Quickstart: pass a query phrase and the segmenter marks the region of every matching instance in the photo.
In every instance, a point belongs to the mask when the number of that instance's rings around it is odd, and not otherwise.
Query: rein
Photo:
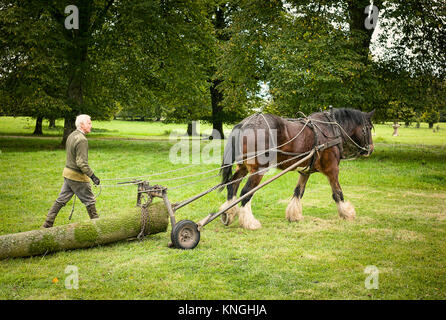
[[[314,119],[302,113],[305,117],[303,118],[282,118],[291,122],[298,121],[304,124],[301,130],[293,137],[279,146],[275,146],[257,153],[251,154],[244,154],[247,158],[238,159],[233,163],[223,165],[217,168],[184,176],[161,179],[155,180],[155,182],[164,181],[164,182],[183,179],[187,177],[190,178],[197,176],[206,174],[217,170],[221,170],[226,167],[241,163],[272,151],[281,153],[288,156],[295,157],[302,156],[302,153],[296,153],[279,150],[282,147],[290,143],[299,137],[307,126],[312,129],[315,134],[315,142],[312,149],[314,149],[318,152],[337,145],[342,154],[342,144],[344,140],[341,132],[341,130],[344,134],[359,150],[368,152],[370,147],[365,148],[359,145],[347,134],[342,126],[335,120],[328,117],[328,112],[326,114],[329,121],[325,121]],[[183,170],[199,165],[200,164],[194,164],[176,169],[134,177],[103,179],[103,181],[119,180],[123,180],[163,175]],[[332,126],[335,136],[331,137],[326,135],[317,124],[328,124]],[[118,182],[116,185],[101,185],[101,187],[118,187],[138,184],[139,182],[135,180],[131,181]],[[317,140],[317,134],[315,128],[316,128],[327,138],[332,138],[334,139],[320,145]],[[213,178],[217,176],[218,175],[207,176],[198,180],[180,185],[169,189],[173,190],[179,188],[195,183]],[[260,114],[270,130],[270,126],[265,116],[261,113],[256,113],[247,118],[243,126],[247,124],[251,121],[253,116]],[[311,169],[314,163],[316,156],[313,156],[309,165],[303,169],[305,171]],[[362,129],[364,142],[366,142],[367,133],[365,125]],[[294,159],[292,158],[275,165],[278,165]]]

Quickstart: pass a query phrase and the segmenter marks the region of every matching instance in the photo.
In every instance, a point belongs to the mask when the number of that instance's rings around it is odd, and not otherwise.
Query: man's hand
[[[91,179],[95,185],[99,185],[100,183],[100,179],[93,173],[90,178],[91,178]]]

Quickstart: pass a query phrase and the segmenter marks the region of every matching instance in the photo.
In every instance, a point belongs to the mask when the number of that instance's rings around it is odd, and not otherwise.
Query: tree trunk
[[[400,127],[399,123],[395,122],[394,122],[393,126],[392,126],[394,130],[393,134],[391,135],[394,136],[398,136],[398,128]]]
[[[38,255],[64,250],[92,247],[135,237],[139,234],[141,227],[141,208],[135,208],[124,214],[118,216],[95,219],[82,222],[58,226],[46,229],[35,230],[19,233],[0,236],[0,259]],[[153,234],[166,231],[168,224],[168,215],[167,210],[163,202],[155,202],[148,207],[149,213],[145,230],[145,234]]]
[[[347,3],[348,4],[350,32],[351,38],[355,41],[357,45],[355,49],[363,58],[364,63],[368,64],[369,49],[372,35],[375,29],[367,29],[364,23],[367,17],[367,16],[364,12],[366,7],[370,6],[371,0],[348,0]],[[377,6],[380,11],[382,8],[382,0],[374,0],[373,2],[375,6]]]
[[[198,133],[196,131],[196,127],[197,126],[193,125],[193,121],[191,121],[188,123],[187,130],[187,135],[190,136],[198,136]]]
[[[56,128],[56,119],[52,118],[50,118],[49,121],[49,128]]]
[[[429,122],[428,125],[429,125],[429,129],[432,129],[434,125],[434,123],[433,122]]]
[[[220,137],[215,137],[213,134],[213,139],[217,138],[224,139],[223,123],[220,121],[215,121],[217,122],[213,122],[213,130],[217,131],[219,133]]]
[[[221,138],[219,139],[224,139],[223,125],[224,115],[223,110],[224,106],[222,104],[223,98],[223,94],[218,88],[219,84],[221,84],[223,80],[219,79],[215,79],[211,81],[210,91],[211,97],[212,115],[212,119],[213,129],[219,133],[219,136],[214,134],[212,135],[214,139]],[[212,19],[214,28],[216,32],[217,39],[223,43],[230,41],[229,32],[224,32],[229,26],[227,16],[228,8],[224,5],[217,5],[214,9],[214,14]],[[216,71],[217,70],[212,70],[211,80],[214,76]]]
[[[87,62],[88,58],[88,44],[91,38],[91,31],[92,1],[80,1],[78,6],[80,15],[79,20],[80,28],[74,32],[70,30],[66,30],[66,34],[69,42],[67,49],[69,79],[66,98],[67,104],[71,110],[65,114],[64,131],[62,142],[62,146],[65,147],[66,141],[70,133],[75,130],[75,120],[77,115],[84,113],[84,105],[83,101],[84,97],[84,83],[86,78],[86,74],[88,66]]]
[[[211,96],[212,114],[212,118],[213,130],[215,130],[219,133],[220,137],[212,137],[217,138],[224,139],[223,125],[222,116],[223,107],[221,104],[223,99],[223,95],[221,91],[217,87],[221,82],[221,80],[214,80],[210,89]]]
[[[42,135],[43,133],[42,128],[43,116],[38,116],[36,119],[36,123],[34,133],[33,131],[33,135]]]
[[[62,143],[61,143],[63,147],[65,147],[68,136],[76,129],[75,124],[75,116],[69,115],[68,114],[65,118],[64,125],[64,129]]]

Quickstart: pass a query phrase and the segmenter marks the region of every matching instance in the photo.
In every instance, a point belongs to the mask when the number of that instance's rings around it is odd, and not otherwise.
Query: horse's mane
[[[347,125],[354,126],[363,124],[367,123],[367,121],[364,115],[364,113],[358,110],[347,108],[341,108],[337,109],[333,109],[333,114],[337,122],[342,125]]]

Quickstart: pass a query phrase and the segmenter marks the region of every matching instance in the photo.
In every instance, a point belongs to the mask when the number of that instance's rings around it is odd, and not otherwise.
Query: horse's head
[[[371,155],[374,149],[374,145],[373,144],[371,131],[373,127],[372,121],[371,120],[375,112],[375,110],[368,113],[363,112],[363,121],[356,126],[353,130],[351,137],[355,142],[357,144],[361,147],[360,151],[360,155],[367,157]]]

